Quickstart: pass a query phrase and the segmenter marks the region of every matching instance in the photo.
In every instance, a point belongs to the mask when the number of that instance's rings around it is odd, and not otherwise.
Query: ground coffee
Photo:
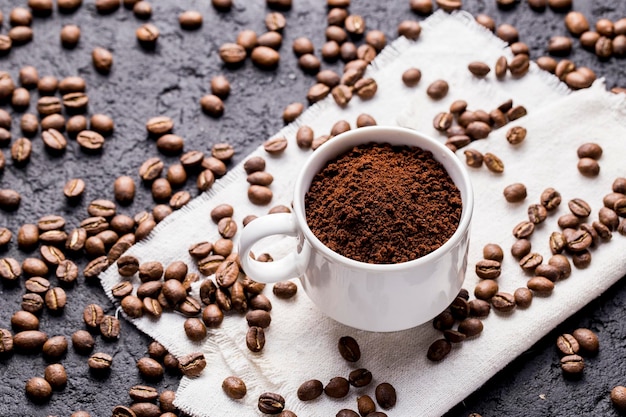
[[[344,256],[361,262],[383,264],[406,262],[423,256],[437,249],[451,237],[459,224],[462,208],[460,192],[441,164],[434,159],[431,152],[415,147],[371,143],[356,147],[331,161],[313,178],[310,188],[304,197],[308,225],[316,236],[332,250]]]

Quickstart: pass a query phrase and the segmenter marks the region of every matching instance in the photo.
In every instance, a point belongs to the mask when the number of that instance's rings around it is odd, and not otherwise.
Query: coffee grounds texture
[[[118,211],[131,216],[154,206],[149,187],[140,182],[136,170],[146,158],[159,155],[168,166],[178,161],[177,156],[161,156],[145,132],[145,122],[152,116],[167,115],[175,119],[174,133],[185,138],[185,149],[209,150],[213,143],[228,141],[236,149],[231,168],[283,126],[282,111],[290,102],[306,102],[307,89],[316,81],[314,75],[303,75],[290,48],[296,37],[307,36],[318,49],[326,41],[324,31],[327,10],[326,1],[294,0],[292,10],[283,12],[287,18],[279,67],[271,72],[255,68],[248,59],[241,68],[229,69],[222,64],[216,51],[222,43],[235,41],[238,31],[250,28],[260,34],[266,31],[263,18],[269,10],[263,1],[237,1],[229,14],[215,11],[209,1],[199,2],[154,0],[151,22],[162,32],[154,51],[144,50],[136,41],[135,30],[144,23],[123,6],[107,16],[96,13],[94,1],[86,1],[73,13],[60,14],[55,7],[50,17],[33,17],[34,40],[0,58],[0,65],[16,79],[21,66],[35,65],[40,75],[68,76],[79,75],[86,79],[90,114],[103,112],[115,120],[115,132],[107,139],[102,154],[92,155],[81,153],[72,140],[63,156],[51,156],[45,152],[39,135],[34,139],[32,161],[26,168],[14,169],[9,161],[0,176],[0,188],[11,187],[22,194],[22,204],[16,212],[0,212],[0,225],[15,233],[9,249],[0,249],[0,256],[19,259],[40,256],[36,251],[24,252],[16,249],[15,234],[20,225],[33,222],[44,214],[62,214],[68,221],[67,231],[84,219],[88,202],[96,198],[112,198],[112,185],[117,175],[132,175],[138,186],[134,202]],[[486,416],[617,415],[608,398],[611,387],[624,382],[623,322],[626,318],[626,279],[545,337],[444,417],[466,417],[473,411]],[[28,401],[23,386],[32,376],[41,376],[48,363],[41,355],[14,354],[0,358],[0,416],[68,416],[78,409],[88,410],[92,416],[108,416],[116,404],[130,404],[129,387],[140,384],[176,391],[181,375],[166,372],[162,380],[146,381],[137,372],[135,362],[145,355],[150,339],[122,317],[122,334],[119,342],[109,342],[96,335],[96,350],[115,355],[112,370],[107,376],[96,376],[88,371],[87,356],[76,353],[71,346],[61,361],[68,373],[68,384],[43,405]],[[462,9],[473,14],[487,13],[498,23],[511,23],[520,31],[520,39],[529,45],[532,59],[546,54],[547,35],[566,35],[562,13],[548,9],[540,13],[532,11],[524,1],[507,10],[499,9],[494,1],[464,1]],[[53,316],[44,311],[40,328],[51,336],[67,336],[84,327],[81,310],[89,303],[99,303],[109,315],[116,311],[97,282],[85,282],[81,276],[75,286],[66,289],[69,302],[62,315]],[[598,331],[602,345],[600,354],[588,362],[583,381],[572,382],[563,380],[554,343],[558,334],[572,331],[579,326]],[[349,12],[365,17],[367,28],[383,30],[389,40],[396,39],[398,22],[408,19],[421,21],[425,18],[410,12],[407,1],[352,0]],[[622,58],[600,62],[593,53],[576,46],[568,58],[606,78],[608,87],[626,85]],[[225,74],[233,87],[220,120],[202,114],[197,100],[209,91],[210,77]],[[593,25],[601,16],[616,20],[626,15],[626,2],[609,0],[575,1],[575,9],[584,13]],[[9,328],[11,315],[19,309],[24,288],[23,280],[16,286],[1,285],[0,327]],[[87,184],[86,196],[74,206],[67,205],[62,196],[63,181],[73,177],[83,178]],[[113,71],[107,76],[96,73],[91,64],[91,50],[99,45],[114,53]],[[77,24],[83,32],[76,48],[70,50],[60,47],[59,32],[64,24]],[[181,31],[177,15],[185,9],[197,9],[205,20],[197,31]],[[0,33],[9,33],[9,13],[15,6],[27,7],[27,0],[0,0],[4,20]],[[13,114],[12,141],[20,137],[19,119],[24,112],[16,112],[5,102],[1,107]],[[37,91],[31,91],[31,103],[27,112],[36,113]],[[342,62],[323,63],[321,67],[342,71]],[[195,183],[188,181],[184,188],[196,196]],[[82,270],[88,259],[76,260]],[[8,157],[10,148],[3,147],[2,152]]]
[[[362,262],[378,264],[402,263],[419,258],[435,250],[445,243],[455,232],[461,217],[462,207],[460,192],[442,165],[434,159],[431,152],[415,147],[371,143],[359,146],[332,160],[314,177],[305,198],[307,222],[314,234],[330,249],[346,257]]]

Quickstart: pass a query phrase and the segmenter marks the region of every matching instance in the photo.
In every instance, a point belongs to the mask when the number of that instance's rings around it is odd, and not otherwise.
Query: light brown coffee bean
[[[518,308],[527,308],[531,305],[533,297],[533,293],[530,289],[525,287],[522,287],[515,290],[514,294],[515,303]]]
[[[555,210],[559,206],[561,202],[561,197],[560,193],[553,188],[549,188],[545,189],[542,193],[540,197],[540,201],[543,206],[549,211]]]
[[[502,173],[504,170],[504,164],[500,158],[493,154],[488,152],[484,154],[483,158],[485,166],[492,172],[497,173]]]
[[[428,86],[427,91],[428,96],[435,100],[439,100],[443,98],[448,94],[449,86],[447,82],[443,80],[436,80]]]
[[[234,376],[228,376],[222,383],[222,388],[225,394],[230,398],[237,400],[244,398],[247,392],[247,388],[244,382],[241,378]]]
[[[583,328],[578,328],[571,334],[576,340],[583,351],[591,355],[597,354],[599,350],[599,341],[598,337],[594,332],[589,329]]]
[[[507,185],[504,189],[503,194],[505,199],[510,203],[517,203],[526,199],[527,192],[525,184],[519,183],[513,183],[515,184]]]
[[[504,292],[498,292],[490,300],[493,308],[499,312],[506,313],[510,312],[514,310],[516,306],[514,297],[512,294]]]

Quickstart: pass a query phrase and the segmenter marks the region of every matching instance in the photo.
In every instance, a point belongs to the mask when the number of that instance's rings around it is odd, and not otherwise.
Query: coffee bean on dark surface
[[[558,337],[556,343],[557,349],[564,355],[571,355],[579,353],[580,347],[578,341],[570,334],[563,334]]]
[[[588,329],[584,328],[580,328],[573,331],[572,335],[578,343],[580,347],[585,353],[593,355],[597,354],[599,350],[599,340],[597,335],[592,331]]]
[[[47,366],[44,371],[44,378],[50,385],[53,389],[58,390],[62,389],[66,385],[67,381],[67,374],[65,369],[63,365],[56,363]]]
[[[26,393],[28,397],[32,400],[36,402],[43,402],[48,401],[52,393],[52,388],[50,384],[43,378],[39,377],[33,377],[27,381],[26,386]]]
[[[85,354],[90,353],[96,343],[93,337],[88,331],[82,330],[78,330],[72,334],[71,338],[74,349],[80,354]]]
[[[222,383],[222,388],[225,394],[229,397],[236,400],[241,399],[245,396],[247,392],[247,388],[244,382],[241,378],[234,376],[228,376]]]
[[[163,375],[164,370],[162,365],[154,359],[147,357],[142,357],[137,362],[137,367],[141,375],[149,379],[160,379]]]
[[[562,357],[560,362],[561,368],[564,374],[571,376],[575,376],[579,375],[583,372],[584,368],[584,361],[582,357],[578,355],[569,355]]]
[[[310,227],[319,239],[330,248],[347,257],[364,262],[375,263],[390,263],[403,262],[420,257],[434,250],[446,241],[454,232],[460,218],[461,208],[460,194],[441,165],[433,159],[431,154],[418,148],[400,147],[371,144],[357,147],[331,162],[315,177],[305,198]],[[431,193],[424,193],[424,187],[432,180],[432,186],[449,195],[439,200],[434,200]],[[419,212],[421,218],[433,218],[432,224],[413,228],[411,219]],[[389,209],[381,214],[381,210],[372,211],[367,208],[369,199],[377,201],[377,206],[388,205]],[[364,192],[336,195],[338,189],[350,188],[355,185]],[[398,200],[397,196],[411,193],[410,201]],[[384,202],[386,196],[394,195],[393,201]],[[340,215],[342,221],[327,221]],[[381,178],[393,178],[393,181],[382,181]],[[394,250],[389,250],[390,243],[394,245]],[[424,181],[415,181],[416,175]],[[390,231],[390,225],[399,225]],[[434,226],[438,232],[429,231]],[[398,218],[403,218],[404,222],[397,222]],[[426,215],[426,210],[434,215]],[[359,211],[354,207],[363,207]],[[448,231],[442,235],[441,230]]]

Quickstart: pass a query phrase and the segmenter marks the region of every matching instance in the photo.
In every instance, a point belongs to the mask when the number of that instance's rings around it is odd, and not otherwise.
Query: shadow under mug
[[[438,141],[407,128],[374,126],[355,129],[338,135],[313,152],[298,175],[295,186],[292,213],[272,214],[256,218],[244,228],[240,237],[239,252],[242,266],[247,275],[259,282],[270,283],[299,277],[306,293],[322,312],[340,323],[363,330],[383,332],[404,330],[427,322],[443,311],[458,294],[465,277],[470,226],[473,209],[473,192],[468,173],[456,155]],[[414,146],[432,152],[434,158],[442,164],[459,190],[462,201],[462,214],[456,231],[443,245],[431,253],[410,261],[396,264],[371,264],[347,258],[329,249],[313,233],[306,223],[305,196],[313,178],[330,160],[357,146],[372,142]],[[259,262],[251,258],[250,253],[255,244],[264,238],[277,235],[297,236],[297,247],[285,257],[268,263]]]

